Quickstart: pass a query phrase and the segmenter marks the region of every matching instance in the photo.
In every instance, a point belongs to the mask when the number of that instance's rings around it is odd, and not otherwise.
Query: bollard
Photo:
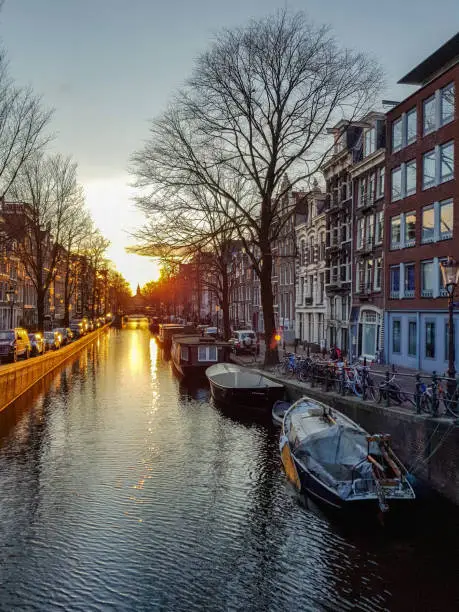
[[[367,364],[367,359],[365,355],[364,357],[363,364],[364,368],[366,368]]]
[[[341,395],[344,396],[345,394],[345,371],[344,364],[343,362],[340,373],[341,383],[340,387]]]
[[[434,416],[438,416],[438,408],[439,404],[438,395],[438,376],[436,371],[432,371],[432,415]]]
[[[388,407],[390,406],[390,392],[389,394],[390,386],[390,372],[386,370],[385,389],[385,406]]]
[[[417,415],[421,413],[421,380],[420,375],[418,372],[416,375],[416,382],[415,401]]]

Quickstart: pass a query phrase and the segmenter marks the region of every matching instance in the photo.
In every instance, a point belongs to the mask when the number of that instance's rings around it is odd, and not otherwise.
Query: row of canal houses
[[[459,128],[456,99],[459,83],[459,33],[398,82],[419,88],[400,103],[391,103],[389,113],[372,112],[351,124],[340,122],[330,130],[334,138],[334,153],[324,167],[322,187],[317,181],[310,192],[290,191],[286,205],[295,205],[295,214],[285,228],[282,236],[273,247],[274,257],[273,288],[277,325],[287,342],[297,340],[315,350],[338,346],[352,359],[365,357],[370,360],[405,365],[429,371],[443,371],[447,368],[448,334],[447,294],[442,284],[440,265],[449,255],[459,260],[458,159]],[[231,318],[234,329],[249,326],[262,333],[263,323],[259,283],[243,248],[235,248],[231,264]]]

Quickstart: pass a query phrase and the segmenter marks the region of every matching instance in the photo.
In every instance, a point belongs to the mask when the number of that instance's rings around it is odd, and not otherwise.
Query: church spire
[[[140,296],[141,294],[140,286],[138,283],[136,291],[136,296]]]

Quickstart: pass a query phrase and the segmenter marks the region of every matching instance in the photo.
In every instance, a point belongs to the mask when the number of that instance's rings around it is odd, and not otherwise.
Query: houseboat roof
[[[218,340],[210,336],[196,334],[192,335],[188,334],[189,335],[174,335],[172,339],[174,343],[194,345],[211,345],[226,346],[230,346],[229,342],[222,340]]]

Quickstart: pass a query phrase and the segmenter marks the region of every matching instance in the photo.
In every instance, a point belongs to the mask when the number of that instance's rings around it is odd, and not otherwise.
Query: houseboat
[[[229,360],[231,349],[231,345],[227,342],[218,340],[211,336],[194,334],[196,335],[173,335],[172,340],[171,357],[174,365],[178,372],[184,376],[189,376],[204,375],[206,369],[210,366],[217,363],[221,363]]]
[[[172,341],[172,335],[178,335],[191,334],[196,333],[196,328],[192,325],[184,325],[174,323],[170,324],[159,324],[156,339],[161,348],[167,351],[171,351]]]

